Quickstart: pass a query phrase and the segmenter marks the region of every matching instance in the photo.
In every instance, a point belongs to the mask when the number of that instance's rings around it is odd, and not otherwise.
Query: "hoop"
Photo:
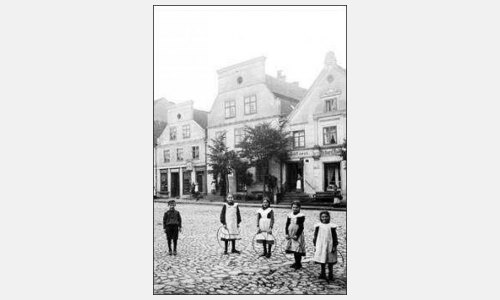
[[[344,267],[345,265],[345,260],[343,255],[341,251],[338,250],[336,251],[338,255],[337,256],[337,263],[339,263],[340,267]],[[341,259],[339,261],[339,255]]]
[[[285,238],[281,243],[281,252],[284,257],[288,260],[293,260],[294,258],[294,257],[293,253],[286,253],[286,249],[288,241],[289,240]],[[304,258],[308,257],[308,248],[306,243],[305,248],[306,252]],[[313,251],[314,253],[314,250]]]
[[[229,234],[229,233],[226,227],[225,229],[224,226],[222,226],[218,228],[217,232],[216,237],[219,247],[224,248],[224,246],[221,242],[222,236],[228,236]]]
[[[226,228],[223,225],[218,228],[216,237],[217,239],[218,244],[223,250],[225,247],[226,246],[222,243],[221,242],[223,238],[227,238],[230,235],[228,229]],[[238,227],[238,235],[240,235],[241,231]]]
[[[257,242],[257,236],[262,235],[263,235],[266,240],[268,240],[268,238],[271,238],[273,240],[273,244],[276,246],[271,248],[271,254],[273,251],[272,249],[276,247],[278,244],[276,237],[270,232],[261,231],[263,232],[258,232],[253,236],[252,241],[252,247],[254,251],[258,254],[259,254],[261,250],[258,250],[258,248],[256,248],[256,244],[260,244],[261,243]]]

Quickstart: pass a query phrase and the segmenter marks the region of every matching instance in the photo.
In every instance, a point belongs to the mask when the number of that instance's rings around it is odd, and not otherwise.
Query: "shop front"
[[[300,161],[288,162],[286,164],[286,177],[285,186],[286,192],[293,192],[291,191],[299,192],[304,192],[303,185],[303,179],[304,175],[303,170],[303,160],[298,160]]]
[[[323,192],[327,191],[328,185],[334,183],[341,192],[345,195],[345,182],[346,174],[345,165],[342,161],[339,147],[331,147],[327,148],[316,147],[308,149],[289,151],[289,160],[284,165],[283,170],[284,174],[283,179],[285,180],[284,187],[287,192],[303,192],[312,195],[318,192]],[[296,182],[300,179],[300,185]]]

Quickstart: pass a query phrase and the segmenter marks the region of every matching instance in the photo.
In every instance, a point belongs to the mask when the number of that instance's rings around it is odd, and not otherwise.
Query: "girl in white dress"
[[[274,238],[272,235],[272,230],[274,223],[274,213],[270,206],[270,200],[265,196],[263,200],[262,207],[257,212],[257,231],[256,242],[262,244],[264,252],[261,256],[268,258],[270,258],[272,245],[274,244]]]
[[[239,225],[241,222],[241,217],[238,205],[237,203],[234,203],[234,199],[232,194],[227,194],[227,201],[224,205],[221,212],[220,219],[221,222],[227,230],[226,235],[220,238],[225,242],[225,249],[224,254],[228,254],[228,242],[231,241],[232,243],[232,249],[231,253],[239,254],[241,252],[236,249],[236,240],[241,239],[239,235]]]
[[[321,265],[321,271],[319,279],[326,279],[325,269],[325,265],[328,264],[328,268],[329,272],[328,280],[333,280],[333,265],[337,263],[337,248],[338,242],[336,230],[337,225],[333,223],[330,223],[330,215],[328,211],[322,211],[320,214],[320,223],[315,224],[315,229],[313,242],[315,246],[315,252],[313,260]]]
[[[295,263],[291,265],[292,268],[299,269],[302,267],[301,262],[302,256],[305,256],[305,241],[303,233],[305,219],[305,215],[300,212],[301,205],[299,201],[293,201],[292,204],[292,211],[287,217],[285,229],[287,243],[285,253],[294,253]]]

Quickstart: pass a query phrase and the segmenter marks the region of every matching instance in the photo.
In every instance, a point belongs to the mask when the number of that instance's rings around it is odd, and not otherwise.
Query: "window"
[[[324,145],[335,144],[337,143],[337,135],[336,126],[332,126],[330,127],[324,127],[323,130],[323,143]]]
[[[183,139],[191,138],[190,137],[190,126],[189,124],[187,125],[183,125],[182,130],[183,135]]]
[[[304,130],[300,131],[294,131],[293,134],[293,148],[304,148],[305,146],[305,134]]]
[[[334,99],[329,99],[325,100],[325,112],[328,112],[337,110],[337,98],[332,98]]]
[[[169,163],[170,161],[170,152],[169,150],[165,150],[163,151],[164,161],[165,163]]]
[[[256,103],[256,96],[254,95],[247,97],[244,98],[244,111],[245,115],[254,114],[257,112]]]
[[[168,175],[167,170],[161,170],[161,182],[160,191],[165,192],[169,191],[168,190]]]
[[[183,161],[183,149],[181,148],[177,148],[177,161]]]
[[[229,101],[225,101],[225,118],[231,118],[235,117],[235,100],[227,100]]]
[[[176,129],[178,128],[174,127],[171,127],[170,130],[170,140],[172,141],[176,140],[177,131]]]
[[[193,146],[192,149],[192,158],[195,159],[199,159],[199,146]]]
[[[235,146],[242,142],[244,138],[244,129],[242,128],[235,128],[234,132],[234,136]]]

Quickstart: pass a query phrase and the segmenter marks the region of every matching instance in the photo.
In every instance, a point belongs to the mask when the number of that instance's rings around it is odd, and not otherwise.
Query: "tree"
[[[225,133],[211,140],[212,144],[208,146],[209,150],[208,157],[209,159],[208,164],[212,169],[208,172],[212,174],[216,183],[219,182],[219,177],[221,182],[220,186],[221,188],[221,196],[225,196],[228,191],[228,174],[231,174],[233,170],[234,160],[237,159],[237,153],[233,150],[229,150],[225,143]]]
[[[233,160],[231,164],[234,171],[237,183],[237,185],[242,186],[250,186],[253,182],[253,177],[252,173],[248,172],[249,167],[250,169],[250,164],[242,158],[238,157]]]
[[[271,190],[271,185],[276,186],[276,184],[269,185],[270,180],[269,171],[270,161],[273,160],[281,162],[287,159],[287,152],[290,142],[289,133],[284,131],[282,125],[277,126],[277,128],[273,127],[270,123],[262,123],[254,128],[246,126],[245,129],[245,137],[239,146],[241,148],[240,155],[243,158],[249,161],[250,165],[263,168],[264,172],[263,193],[265,190],[267,185]]]

